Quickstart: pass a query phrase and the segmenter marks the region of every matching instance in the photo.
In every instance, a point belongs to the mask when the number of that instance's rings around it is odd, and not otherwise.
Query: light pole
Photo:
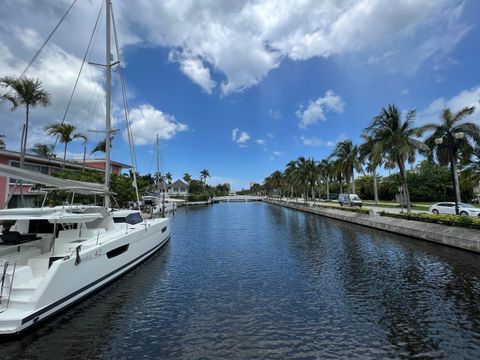
[[[453,134],[448,133],[443,137],[434,139],[437,146],[447,148],[450,160],[451,165],[451,169],[453,189],[455,194],[455,211],[456,215],[459,215],[459,211],[458,204],[461,202],[459,185],[457,180],[456,161],[456,154],[458,150],[460,145],[460,141],[464,138],[465,134],[462,132],[458,132]],[[445,136],[448,139],[444,145],[444,140]]]

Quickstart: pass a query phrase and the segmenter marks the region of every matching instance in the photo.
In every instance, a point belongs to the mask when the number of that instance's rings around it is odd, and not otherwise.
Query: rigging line
[[[133,138],[129,118],[128,105],[125,84],[122,67],[121,65],[118,67],[119,71],[120,82],[122,93],[124,107],[126,126],[127,133],[130,151],[132,165],[133,169],[132,173],[133,173],[134,184],[137,200],[138,209],[140,210],[140,201],[139,196],[138,185],[136,175],[136,158],[135,149],[133,143]],[[114,16],[113,8],[112,6],[111,13],[115,44],[117,56],[117,59],[120,63],[120,55],[116,24]]]
[[[90,37],[88,45],[84,55],[80,69],[78,74],[68,102],[67,107],[63,116],[61,123],[63,125],[65,121],[67,115],[78,83],[89,51],[98,25],[101,14],[103,10],[103,2],[102,2],[100,10],[95,23],[94,28]],[[57,144],[59,139],[59,135],[58,134],[55,140],[54,147],[55,148]]]
[[[43,49],[54,34],[66,17],[77,1],[78,0],[74,0],[73,2],[62,17],[58,23],[46,39],[42,45],[39,49],[35,54],[34,56],[27,65],[26,67],[18,78],[17,80],[24,76],[30,67],[36,59],[39,56]]]

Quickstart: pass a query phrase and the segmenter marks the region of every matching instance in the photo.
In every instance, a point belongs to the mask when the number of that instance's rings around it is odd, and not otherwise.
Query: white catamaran
[[[130,270],[160,249],[170,238],[170,223],[168,218],[144,220],[138,210],[126,210],[110,211],[109,206],[110,150],[110,75],[112,64],[110,52],[110,31],[111,9],[110,0],[106,0],[106,27],[107,31],[106,74],[106,146],[105,185],[60,179],[39,173],[0,164],[0,176],[4,176],[82,194],[104,194],[104,206],[66,206],[10,209],[0,210],[0,335],[19,333],[29,327],[42,321],[75,302],[85,297]]]

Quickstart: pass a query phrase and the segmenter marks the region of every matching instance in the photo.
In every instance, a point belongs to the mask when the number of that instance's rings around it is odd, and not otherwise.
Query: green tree
[[[39,79],[30,78],[23,76],[19,78],[12,76],[8,76],[0,78],[0,86],[8,90],[0,96],[0,101],[9,101],[12,105],[11,111],[15,110],[20,106],[25,106],[26,114],[24,131],[22,135],[21,148],[20,167],[23,167],[28,141],[29,119],[30,109],[39,106],[47,107],[50,103],[50,96],[48,92],[42,88],[42,85]]]
[[[330,183],[333,177],[333,163],[327,159],[324,159],[318,163],[318,167],[319,175],[323,182],[325,183],[326,187],[326,200],[329,201],[330,199]]]
[[[46,144],[36,143],[32,149],[31,148],[32,152],[41,157],[49,159],[53,157],[54,157],[54,145],[52,144]]]
[[[173,175],[169,172],[168,171],[165,175],[165,180],[170,184],[171,184],[173,179]]]
[[[366,170],[372,174],[372,181],[374,200],[377,205],[379,200],[378,196],[377,181],[377,177],[376,170],[378,166],[382,163],[382,158],[383,150],[379,143],[375,142],[374,138],[367,134],[362,134],[363,143],[359,147],[359,162],[364,163],[367,159]]]
[[[59,136],[60,142],[64,144],[64,148],[63,167],[65,167],[66,159],[67,147],[70,142],[77,138],[82,138],[85,136],[79,133],[74,133],[77,128],[73,125],[65,123],[53,123],[55,124],[48,125],[45,129],[49,135],[54,136]]]
[[[203,169],[200,173],[200,180],[204,182],[205,184],[207,179],[209,176],[210,178],[210,174],[208,169]]]
[[[0,134],[0,150],[6,149],[5,148],[5,136],[2,134]]]
[[[386,158],[391,161],[395,161],[399,168],[403,186],[407,208],[407,212],[411,212],[410,194],[408,186],[406,167],[405,166],[407,162],[413,163],[418,151],[428,153],[430,148],[418,139],[422,132],[421,129],[413,127],[413,123],[416,115],[415,110],[409,111],[405,116],[403,121],[401,111],[394,105],[390,105],[386,108],[383,108],[378,116],[374,118],[368,127],[364,130],[364,134],[372,137],[373,139],[383,151]]]
[[[458,160],[458,152],[463,146],[471,147],[475,143],[480,143],[480,127],[476,124],[472,122],[463,122],[464,118],[473,114],[475,107],[466,107],[453,114],[449,108],[445,108],[442,112],[439,123],[429,123],[422,126],[420,130],[432,132],[426,139],[425,143],[430,147],[438,162],[442,165],[450,164],[455,192],[456,201],[461,204],[461,198],[458,174],[457,166]]]
[[[192,176],[188,173],[184,173],[183,178],[183,179],[187,184],[192,180]]]
[[[330,157],[334,157],[338,160],[337,165],[344,175],[347,183],[351,181],[351,189],[352,193],[355,193],[355,183],[354,172],[355,170],[360,171],[361,169],[361,163],[359,159],[359,151],[358,146],[353,145],[352,140],[343,140],[345,141],[338,142]]]

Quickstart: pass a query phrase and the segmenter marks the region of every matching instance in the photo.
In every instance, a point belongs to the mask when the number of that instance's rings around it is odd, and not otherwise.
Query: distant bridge
[[[262,196],[244,195],[234,195],[230,196],[221,196],[212,198],[213,202],[244,202],[257,201],[261,201],[267,197]]]

